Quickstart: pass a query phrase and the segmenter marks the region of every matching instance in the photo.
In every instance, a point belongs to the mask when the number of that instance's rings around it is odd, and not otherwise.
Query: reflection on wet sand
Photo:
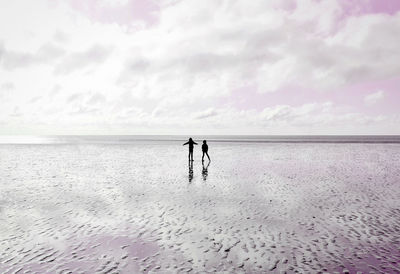
[[[189,166],[189,172],[188,177],[189,183],[192,181],[193,177],[193,161],[189,161],[188,168]]]
[[[208,161],[207,165],[204,164],[204,160],[202,163],[202,173],[203,181],[206,181],[207,180],[208,172],[208,168],[210,164],[210,161]]]

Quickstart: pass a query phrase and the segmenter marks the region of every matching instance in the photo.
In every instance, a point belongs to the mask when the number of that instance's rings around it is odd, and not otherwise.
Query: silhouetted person
[[[187,145],[188,143],[189,147],[189,156],[188,154],[189,162],[190,160],[193,161],[193,149],[194,145],[198,145],[197,143],[192,140],[192,138],[190,138],[188,139],[190,140],[182,145]]]
[[[203,163],[204,161],[204,155],[206,154],[210,162],[210,158],[208,154],[208,146],[206,140],[203,140],[202,151],[203,152],[202,159]]]
[[[208,172],[208,168],[210,164],[210,160],[207,165],[208,166],[204,166],[204,160],[202,163],[203,167],[202,172],[203,180],[205,181],[207,180]]]

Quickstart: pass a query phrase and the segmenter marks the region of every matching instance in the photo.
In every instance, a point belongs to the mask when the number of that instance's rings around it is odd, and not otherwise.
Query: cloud
[[[68,42],[69,38],[67,34],[62,31],[58,30],[56,30],[53,36],[53,41],[54,41],[61,44],[66,43]]]
[[[10,70],[18,68],[26,68],[33,65],[40,64],[47,64],[55,61],[59,58],[65,54],[65,50],[59,47],[49,43],[48,43],[41,46],[37,51],[33,52],[24,52],[12,50],[9,50],[3,47],[3,49],[0,48],[0,60],[5,69],[9,69]]]
[[[69,103],[73,102],[78,100],[84,96],[84,93],[75,93],[71,95],[66,99],[68,100],[65,100]]]
[[[370,106],[374,105],[383,99],[385,95],[383,91],[381,90],[376,92],[375,92],[365,96],[364,99],[364,101],[365,105]]]
[[[106,101],[106,97],[102,94],[100,93],[96,93],[94,94],[88,99],[87,103],[90,105],[96,105],[100,103],[104,103]]]
[[[15,84],[12,82],[5,82],[0,85],[0,90],[6,90],[4,91],[14,90],[15,88]]]
[[[49,94],[50,97],[53,97],[59,93],[62,89],[62,88],[59,84],[55,84],[52,88]]]
[[[109,0],[88,0],[86,1],[72,0],[65,1],[75,10],[85,15],[94,21],[104,23],[114,23],[129,26],[141,27],[151,25],[156,23],[159,6],[156,1],[148,0],[117,0],[113,1]]]
[[[2,61],[2,65],[7,69],[12,69],[25,66],[25,67],[29,66],[35,62],[35,58],[33,54],[17,52],[4,50],[3,53]]]
[[[375,113],[363,106],[364,92],[353,91],[352,87],[385,82],[399,75],[400,12],[359,12],[364,4],[340,0],[313,1],[309,0],[231,1],[160,0],[156,1],[126,0],[55,1],[41,0],[30,2],[15,0],[0,8],[0,71],[2,83],[14,83],[7,93],[7,100],[0,100],[1,121],[6,121],[17,105],[20,115],[14,117],[10,124],[19,129],[18,120],[34,127],[38,124],[53,126],[83,126],[89,129],[103,123],[103,127],[126,128],[160,129],[170,133],[185,130],[236,131],[267,132],[298,132],[340,129],[339,123],[356,131],[369,127],[375,130],[377,117],[381,115],[388,132],[392,130],[395,97],[390,88],[377,86],[363,90],[385,90],[385,104],[393,103],[390,113],[382,108]],[[4,96],[6,87],[0,86]],[[344,89],[349,91],[343,99]]]
[[[37,102],[43,98],[43,96],[36,96],[34,97],[28,102],[33,103]]]
[[[201,112],[195,113],[193,117],[195,118],[193,119],[206,119],[206,118],[218,115],[218,113],[215,109],[211,108]]]
[[[276,105],[278,106],[264,108],[260,114],[262,121],[268,123],[274,123],[279,122],[290,123],[297,124],[295,123],[308,124],[314,124],[316,117],[328,117],[324,115],[327,113],[333,115],[335,111],[332,111],[332,102],[326,102],[324,103],[310,103],[295,107],[287,105]]]
[[[141,82],[154,93],[163,94],[163,90],[175,91],[184,88],[189,91],[204,90],[225,94],[245,83],[254,83],[260,93],[273,92],[292,84],[322,90],[332,89],[369,80],[377,80],[393,77],[400,74],[400,66],[396,60],[400,58],[400,52],[396,49],[400,42],[400,13],[390,17],[378,14],[360,16],[348,18],[338,26],[338,21],[344,12],[342,7],[337,1],[322,1],[318,3],[309,1],[298,1],[295,9],[291,12],[284,9],[271,9],[271,4],[255,0],[250,7],[242,6],[240,1],[224,5],[216,1],[203,1],[199,7],[190,1],[182,1],[162,11],[159,25],[137,36],[141,42],[136,44],[130,55],[137,56],[127,63],[121,75],[124,83],[131,81],[138,88]],[[177,83],[172,80],[178,77],[182,79]]]
[[[54,72],[57,74],[68,74],[76,70],[80,70],[92,65],[100,64],[104,62],[108,58],[112,51],[112,47],[99,45],[95,45],[85,50],[69,54],[64,60],[56,66]]]
[[[3,56],[5,52],[5,49],[2,41],[0,41],[0,63],[2,60]]]

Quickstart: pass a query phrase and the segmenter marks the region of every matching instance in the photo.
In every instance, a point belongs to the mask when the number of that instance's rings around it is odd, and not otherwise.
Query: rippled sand
[[[400,145],[360,144],[209,144],[212,161],[208,168],[201,165],[199,147],[195,152],[195,161],[191,170],[187,162],[187,150],[178,143],[146,143],[132,145],[0,145],[0,273],[31,272],[48,273],[127,273],[150,272],[172,273],[181,272],[303,272],[371,272],[400,273]]]

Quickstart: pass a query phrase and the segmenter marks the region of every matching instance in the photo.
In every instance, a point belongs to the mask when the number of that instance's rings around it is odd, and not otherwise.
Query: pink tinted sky
[[[97,0],[87,0],[83,1],[77,0],[67,0],[72,7],[78,11],[81,12],[93,20],[97,20],[101,22],[110,23],[114,22],[125,25],[129,25],[137,21],[145,22],[148,27],[157,22],[159,12],[161,8],[160,2],[149,0],[127,0],[115,6],[102,4],[105,1]],[[338,1],[342,8],[342,19],[353,16],[377,13],[383,13],[391,15],[397,13],[400,9],[400,1],[394,0],[360,0],[356,1],[348,0],[340,0]],[[287,10],[294,10],[296,7],[296,0],[289,0],[287,1],[283,1],[277,5]],[[315,0],[315,2],[320,2],[324,0]]]
[[[399,93],[400,82],[400,78],[395,78],[378,81],[360,83],[331,90],[318,91],[311,88],[304,88],[294,85],[284,87],[275,92],[265,93],[259,93],[256,85],[245,86],[241,88],[235,89],[229,97],[220,98],[219,105],[223,106],[228,105],[243,110],[254,108],[261,110],[266,107],[272,107],[276,105],[282,105],[299,106],[309,103],[318,103],[331,102],[346,108],[351,107],[369,115],[390,115],[399,113],[400,91]],[[385,90],[385,100],[378,102],[371,106],[367,106],[364,101],[364,97],[381,90]]]
[[[0,81],[0,134],[17,132],[22,128],[27,132],[41,133],[43,127],[48,134],[62,133],[65,128],[71,128],[70,133],[81,133],[81,128],[108,133],[110,128],[118,128],[114,133],[181,133],[185,130],[200,129],[207,133],[256,133],[265,133],[265,128],[272,125],[277,133],[338,133],[335,123],[347,124],[347,133],[400,134],[400,49],[400,1],[394,0],[251,0],[224,1],[204,0],[38,0],[34,3],[16,0],[0,2]],[[308,124],[303,130],[302,125],[316,115],[315,124]],[[317,106],[307,114],[305,106],[313,104]],[[274,115],[284,107],[285,115]],[[221,132],[211,132],[208,126]]]
[[[347,0],[340,0],[341,5],[344,7],[344,13],[347,15],[360,15],[372,13],[385,13],[391,15],[397,13],[400,9],[400,1],[394,0],[361,0],[357,1]]]
[[[158,12],[160,9],[159,5],[154,1],[134,0],[123,1],[123,2],[117,5],[108,5],[100,0],[87,0],[83,1],[79,0],[67,0],[74,9],[84,14],[93,20],[105,23],[116,23],[124,25],[131,25],[142,21],[146,26],[150,26],[156,23],[158,18]]]

